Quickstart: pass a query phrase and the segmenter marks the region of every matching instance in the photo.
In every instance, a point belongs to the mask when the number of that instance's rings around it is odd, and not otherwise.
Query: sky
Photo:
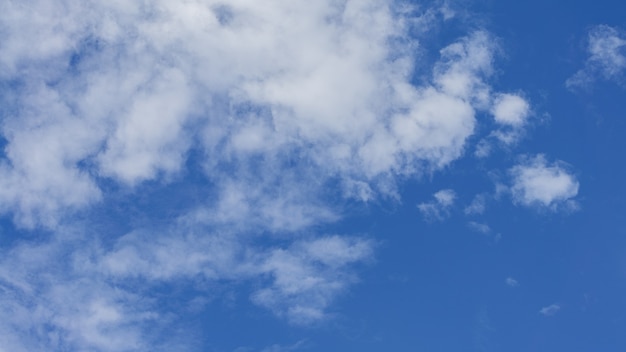
[[[572,351],[623,351],[626,347],[626,172],[621,151],[626,150],[626,4],[618,0],[558,1],[266,0],[153,0],[135,1],[3,0],[0,4],[0,332],[0,352],[43,351],[194,351],[229,352],[347,351]]]

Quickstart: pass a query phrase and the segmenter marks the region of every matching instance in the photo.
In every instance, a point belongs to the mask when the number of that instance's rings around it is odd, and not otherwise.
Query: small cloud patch
[[[507,277],[505,281],[506,284],[510,287],[514,288],[519,286],[519,282],[515,279],[511,277]]]
[[[552,305],[545,307],[544,307],[538,312],[541,314],[547,317],[549,317],[553,316],[558,313],[561,309],[560,305],[556,304],[552,304]]]
[[[558,161],[554,163],[548,163],[544,155],[540,154],[533,158],[529,158],[512,168],[510,171],[513,183],[511,190],[514,203],[528,207],[536,206],[553,210],[565,208],[572,210],[577,209],[577,204],[573,198],[577,196],[579,188],[579,183],[575,176],[569,171],[565,163]]]
[[[508,94],[501,94],[496,99],[493,106],[492,111],[491,111],[497,123],[504,125],[516,127],[522,126],[525,122],[530,112],[530,106],[527,101],[518,95]]]
[[[440,221],[444,219],[449,216],[450,209],[453,205],[456,198],[456,194],[453,190],[449,189],[445,189],[437,192],[433,195],[434,199],[433,201],[419,204],[417,206],[419,210],[427,221]]]

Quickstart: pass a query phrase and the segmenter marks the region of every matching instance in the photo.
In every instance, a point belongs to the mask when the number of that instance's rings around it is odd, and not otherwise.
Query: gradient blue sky
[[[624,351],[626,344],[626,240],[623,152],[626,148],[626,5],[619,1],[417,1],[383,0],[255,1],[251,0],[129,1],[6,0],[0,4],[0,317],[0,352],[43,351],[204,351],[227,352],[343,351]]]

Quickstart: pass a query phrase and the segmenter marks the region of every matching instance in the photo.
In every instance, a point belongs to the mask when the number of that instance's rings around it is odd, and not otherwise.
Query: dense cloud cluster
[[[481,143],[484,158],[495,139],[508,145],[516,142],[533,111],[523,95],[495,91],[488,83],[494,67],[494,41],[486,31],[474,31],[442,47],[438,60],[417,84],[415,66],[421,51],[419,37],[436,21],[450,20],[454,13],[447,7],[424,9],[400,1],[348,0],[292,1],[214,0],[124,2],[98,1],[30,0],[3,4],[0,19],[0,83],[3,90],[0,133],[5,143],[0,165],[0,213],[12,217],[17,227],[52,231],[52,238],[41,243],[25,243],[3,250],[0,265],[0,313],[14,318],[0,323],[1,351],[32,351],[58,349],[113,351],[156,350],[154,337],[146,333],[146,327],[167,324],[155,298],[137,287],[204,280],[263,281],[250,295],[252,301],[299,325],[323,320],[333,299],[355,280],[353,266],[371,258],[376,243],[368,239],[332,234],[302,235],[312,226],[340,219],[342,210],[324,200],[329,183],[337,186],[339,198],[366,201],[379,197],[397,198],[398,181],[443,169],[464,154],[481,116],[491,116],[497,128]],[[209,198],[191,205],[163,229],[136,228],[127,233],[101,233],[89,226],[88,211],[95,206],[116,206],[121,198],[131,202],[145,183],[164,188],[196,172]],[[575,196],[579,185],[567,171],[539,157],[512,169],[514,200],[520,204],[553,206]],[[435,193],[435,201],[418,206],[427,218],[444,219],[456,196],[452,189]],[[255,236],[282,236],[283,242],[259,244]],[[468,212],[485,211],[478,199]]]
[[[170,178],[183,172],[190,149],[204,153],[206,176],[239,189],[249,184],[251,160],[263,159],[263,165],[253,175],[270,184],[287,167],[293,169],[309,165],[315,169],[313,178],[339,178],[350,195],[366,199],[374,192],[393,192],[396,175],[418,174],[445,166],[463,154],[465,143],[474,130],[477,111],[493,110],[496,121],[519,127],[528,114],[528,103],[518,95],[492,93],[485,80],[492,71],[494,46],[487,33],[478,31],[441,50],[441,59],[434,67],[430,84],[415,86],[412,82],[417,43],[411,35],[415,25],[395,5],[371,1],[325,1],[307,5],[276,2],[269,6],[249,1],[200,1],[175,4],[159,0],[144,4],[45,2],[34,1],[7,5],[2,29],[9,41],[3,42],[0,74],[16,94],[5,99],[7,105],[2,130],[7,141],[5,161],[1,164],[3,209],[24,226],[53,225],[60,213],[97,202],[101,196],[101,183],[109,180],[132,187],[145,181]],[[23,20],[33,17],[28,31],[22,31]],[[23,43],[48,43],[35,50]],[[226,167],[238,172],[224,175]]]

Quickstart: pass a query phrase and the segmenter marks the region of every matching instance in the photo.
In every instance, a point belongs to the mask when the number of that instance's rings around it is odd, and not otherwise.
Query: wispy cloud
[[[59,237],[38,245],[24,244],[4,254],[0,267],[0,281],[2,289],[0,296],[2,315],[10,318],[0,322],[0,339],[9,342],[3,346],[18,351],[58,350],[70,346],[75,350],[125,351],[149,349],[150,343],[144,335],[144,328],[155,327],[159,324],[159,316],[152,305],[138,292],[131,292],[117,288],[92,269],[89,260],[93,248],[82,241],[72,240],[68,233],[63,238]]]
[[[445,189],[437,192],[433,195],[434,200],[430,202],[422,203],[418,204],[417,207],[427,221],[439,221],[445,219],[449,214],[450,209],[453,205],[456,198],[456,194],[453,190],[449,189]]]
[[[465,207],[464,212],[467,215],[478,215],[483,214],[486,208],[487,195],[483,194],[479,194],[474,197],[472,201],[469,205]]]
[[[542,308],[539,312],[541,314],[548,317],[553,316],[558,313],[561,309],[561,306],[557,304],[553,304]]]
[[[308,347],[307,342],[306,340],[302,340],[300,341],[299,341],[294,344],[286,346],[277,344],[265,348],[260,352],[289,352],[301,350],[305,349]]]
[[[505,281],[506,284],[510,287],[514,288],[519,286],[519,282],[515,279],[511,277],[507,277]]]
[[[346,290],[357,279],[352,266],[371,259],[374,245],[364,239],[335,236],[323,236],[298,240],[288,246],[254,244],[229,234],[196,234],[204,229],[177,227],[166,233],[137,231],[122,237],[108,250],[96,239],[84,239],[67,232],[38,245],[26,243],[4,254],[0,266],[0,313],[11,318],[0,321],[0,338],[17,351],[57,349],[67,345],[79,350],[124,351],[139,351],[168,350],[168,346],[190,343],[187,336],[172,336],[165,345],[158,335],[159,328],[180,324],[169,310],[178,299],[159,294],[155,287],[192,288],[196,295],[186,299],[191,308],[201,297],[210,297],[213,293],[208,289],[202,289],[199,282],[229,282],[236,285],[254,280],[256,288],[248,292],[253,302],[296,324],[311,324],[326,318],[334,298]]]
[[[566,86],[571,89],[582,88],[588,88],[598,79],[612,80],[620,84],[624,84],[624,73],[626,69],[626,36],[622,30],[616,27],[612,27],[607,25],[600,25],[594,27],[589,31],[587,51],[588,57],[584,67],[566,81]]]
[[[473,230],[482,234],[490,234],[491,232],[491,228],[486,224],[470,221],[468,224],[469,228]]]
[[[273,278],[271,286],[256,291],[252,297],[253,301],[272,310],[281,316],[285,316],[292,322],[299,324],[305,324],[318,321],[325,317],[327,308],[333,297],[344,290],[348,284],[352,283],[355,279],[350,272],[343,269],[348,265],[358,262],[371,257],[372,245],[359,240],[348,240],[338,237],[328,237],[307,241],[297,242],[287,250],[280,249],[272,251],[260,266],[263,271],[269,273]]]

